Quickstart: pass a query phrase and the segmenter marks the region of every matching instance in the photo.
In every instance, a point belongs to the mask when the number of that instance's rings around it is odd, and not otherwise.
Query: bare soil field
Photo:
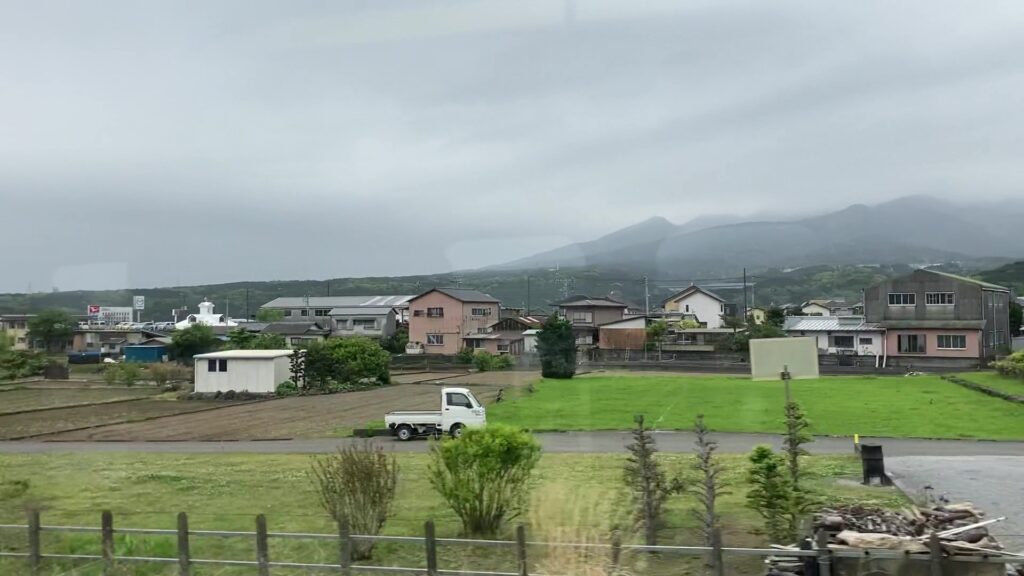
[[[540,371],[493,371],[491,372],[472,373],[457,377],[444,380],[443,383],[450,386],[464,386],[477,384],[484,385],[491,385],[501,387],[507,387],[524,386],[531,382],[535,382],[541,379]]]
[[[144,422],[120,424],[47,436],[43,440],[74,441],[182,441],[191,440],[218,441],[329,437],[383,418],[385,413],[392,410],[432,409],[438,406],[441,386],[429,384],[400,384],[376,389],[330,395],[291,397],[191,414],[182,414]],[[485,405],[492,402],[500,385],[468,386]]]
[[[137,421],[143,419],[197,411],[220,406],[233,406],[222,401],[186,401],[141,399],[135,401],[82,406],[0,416],[0,440],[65,431],[84,427]]]
[[[391,379],[392,383],[397,384],[408,384],[426,382],[432,382],[440,380],[447,382],[450,378],[467,374],[464,372],[417,372],[419,373],[397,374],[392,374]]]
[[[0,392],[0,415],[29,410],[86,405],[122,400],[142,398],[160,393],[158,389],[153,387],[141,388],[82,388],[78,389],[32,388],[19,389]]]

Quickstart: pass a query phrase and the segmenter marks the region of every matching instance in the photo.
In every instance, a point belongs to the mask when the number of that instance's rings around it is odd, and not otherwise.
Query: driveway
[[[334,451],[338,447],[362,441],[350,438],[327,439],[209,442],[184,441],[178,442],[146,441],[109,442],[35,441],[0,442],[0,453],[87,452],[136,452],[201,453],[224,452],[267,453],[318,453]],[[893,439],[862,438],[862,443],[882,443],[887,460],[895,456],[1024,456],[1024,442]],[[537,433],[545,451],[556,453],[621,453],[630,439],[629,432],[594,432]],[[747,453],[755,446],[763,444],[781,447],[781,437],[777,434],[716,433],[712,436],[719,444],[720,451],[726,453]],[[687,432],[655,432],[658,450],[669,453],[691,452],[693,448],[694,436]],[[818,437],[808,448],[810,452],[822,454],[853,453],[852,441],[848,438]],[[371,439],[389,450],[404,452],[424,452],[430,447],[427,440],[399,442],[389,437]]]
[[[970,501],[985,511],[989,518],[1006,516],[1007,520],[991,526],[989,531],[1010,551],[1019,552],[1024,551],[1024,456],[994,456],[969,455],[965,456],[905,456],[885,459],[887,471],[901,489],[911,495],[918,494],[926,484],[932,487],[936,496],[944,495],[951,501]]]

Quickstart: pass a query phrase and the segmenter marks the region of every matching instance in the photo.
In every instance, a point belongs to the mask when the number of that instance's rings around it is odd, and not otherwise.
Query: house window
[[[219,359],[218,362],[218,371],[221,372],[227,372],[228,368],[228,363],[227,359]]]
[[[833,339],[833,346],[837,348],[854,348],[854,336],[850,335],[837,335],[832,337]]]
[[[577,311],[572,312],[572,323],[579,324],[592,323],[593,319],[593,312]]]
[[[426,345],[434,345],[439,346],[444,344],[443,335],[441,334],[426,334]]]
[[[315,316],[328,316],[330,311],[329,309],[317,309],[313,312]]]
[[[375,319],[353,319],[353,329],[375,330],[377,326]]]
[[[426,317],[438,318],[444,316],[444,311],[443,307],[430,307],[432,308],[427,308],[426,313]]]
[[[873,345],[873,338],[869,337],[860,337],[859,340],[859,345],[864,346],[869,346]]]
[[[424,310],[414,310],[413,312],[413,316],[416,317],[420,317],[424,316]]]
[[[510,349],[510,345],[506,343],[507,344],[500,344],[500,342],[497,346],[497,351],[500,353],[508,353]]]
[[[966,335],[943,335],[941,334],[937,336],[937,349],[954,350],[962,350],[966,349]]]
[[[721,313],[725,313],[725,307],[724,303],[722,304],[720,304],[720,309]]]
[[[954,305],[954,292],[928,292],[926,295],[926,305]]]
[[[293,310],[289,309],[285,309],[283,312],[283,316],[286,317],[291,317],[293,314]]]
[[[688,304],[684,305],[685,311],[687,313],[691,312],[690,311],[690,306],[691,305]]]
[[[888,302],[890,306],[916,306],[916,293],[888,293]]]
[[[471,339],[473,340],[469,340],[470,344],[470,347],[474,349],[480,349],[484,348],[484,344],[483,340],[475,339]]]
[[[898,347],[899,353],[906,354],[922,354],[926,352],[925,342],[926,338],[924,334],[898,334]]]
[[[217,370],[217,362],[215,359],[211,359],[209,360],[208,361],[208,372],[216,372]]]
[[[487,316],[491,315],[491,308],[471,308],[471,316]]]

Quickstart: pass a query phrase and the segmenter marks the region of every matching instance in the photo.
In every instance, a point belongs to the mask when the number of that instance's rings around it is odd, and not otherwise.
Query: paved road
[[[0,453],[93,452],[235,453],[324,453],[360,440],[352,439],[308,439],[303,440],[210,442],[52,442],[30,441],[0,442]],[[881,443],[887,458],[895,456],[1024,456],[1024,442],[1001,442],[945,440],[884,439],[862,438],[862,443]],[[563,433],[542,433],[537,435],[546,451],[554,453],[609,453],[622,452],[630,439],[629,432],[567,432]],[[713,434],[723,453],[745,453],[761,443],[781,447],[779,435],[730,433]],[[658,448],[663,452],[690,452],[693,448],[693,434],[686,432],[655,432]],[[853,453],[852,440],[848,438],[819,437],[808,449],[814,453]],[[403,452],[425,452],[430,444],[425,439],[402,443],[387,437],[372,439],[388,449]]]
[[[936,496],[943,494],[952,501],[970,501],[985,511],[989,518],[1006,516],[1007,520],[990,527],[990,532],[1011,551],[1024,551],[1024,481],[1024,456],[937,456],[927,457],[913,456],[886,458],[887,471],[901,489],[908,494],[917,494],[926,485],[932,486]]]

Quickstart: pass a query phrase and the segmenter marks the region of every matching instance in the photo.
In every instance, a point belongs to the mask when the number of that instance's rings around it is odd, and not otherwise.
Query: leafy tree
[[[681,329],[693,329],[700,328],[700,323],[695,320],[691,319],[683,319],[678,322],[678,327]]]
[[[292,377],[291,382],[298,388],[304,387],[306,378],[306,362],[307,350],[295,350],[289,358],[290,366],[290,370]]]
[[[725,328],[736,330],[746,327],[746,320],[743,318],[735,316],[731,316],[723,314],[721,317],[722,323],[722,327]]]
[[[365,379],[372,379],[382,384],[390,382],[389,369],[391,357],[376,341],[368,338],[345,338],[327,340],[313,343],[306,349],[304,361],[304,377],[312,386],[322,390],[329,389],[331,383],[355,383]]]
[[[381,346],[387,351],[393,354],[403,354],[407,345],[409,340],[408,333],[408,329],[404,327],[400,327],[394,334],[389,337],[382,339]]]
[[[395,497],[399,470],[396,457],[387,455],[381,447],[366,442],[359,445],[351,445],[332,455],[314,458],[312,466],[312,477],[322,506],[336,523],[348,522],[350,533],[362,535],[378,535],[390,514]],[[374,543],[358,540],[353,543],[352,557],[358,561],[371,558]]]
[[[61,348],[72,336],[76,323],[69,313],[60,309],[51,309],[43,311],[28,321],[28,334],[30,341],[42,341],[47,351]]]
[[[271,323],[281,321],[284,317],[284,313],[282,310],[270,309],[259,309],[255,315],[256,322]]]
[[[13,337],[8,334],[5,330],[0,330],[0,356],[4,355],[12,349],[14,341]]]
[[[541,362],[542,376],[546,378],[572,378],[576,369],[576,352],[575,339],[570,321],[553,314],[547,318],[537,336],[537,349]]]
[[[284,336],[279,334],[263,333],[256,336],[251,345],[251,349],[258,350],[279,350],[288,348],[287,343]]]
[[[218,340],[210,327],[200,324],[194,324],[186,328],[175,332],[172,336],[171,346],[179,361],[188,364],[193,364],[193,356],[214,350],[218,345]]]
[[[473,348],[467,347],[462,347],[457,353],[455,359],[456,363],[463,364],[470,364],[474,362],[475,352]]]
[[[779,328],[770,324],[766,323],[761,325],[752,325],[745,331],[732,334],[722,340],[718,345],[718,349],[735,352],[745,352],[749,351],[749,342],[751,339],[772,338],[781,338],[786,336],[786,333]]]
[[[650,326],[647,327],[646,332],[647,341],[656,343],[661,341],[664,337],[668,329],[668,325],[666,321],[662,320],[654,321]]]
[[[765,324],[766,324],[780,328],[784,325],[786,315],[784,309],[777,307],[771,307],[765,311]]]
[[[540,457],[541,448],[538,442],[528,433],[509,426],[492,424],[484,428],[467,429],[458,439],[448,438],[432,445],[428,473],[431,484],[461,520],[464,532],[475,535],[492,536],[499,532],[504,523],[515,518],[524,510],[529,490],[530,476]]]
[[[1010,333],[1014,336],[1021,334],[1022,323],[1024,323],[1024,307],[1011,300],[1009,313]]]
[[[225,348],[232,349],[243,350],[252,348],[252,344],[256,338],[256,334],[248,331],[243,328],[236,328],[227,335],[228,340]]]
[[[161,364],[152,364],[148,368],[150,379],[157,385],[162,387],[167,384],[171,377],[171,373],[169,368]]]
[[[764,523],[764,532],[776,543],[793,542],[796,538],[796,534],[790,532],[788,518],[791,507],[792,489],[784,458],[774,453],[769,446],[757,446],[749,456],[750,465],[748,469],[747,480],[751,487],[746,496],[747,506],[761,516]]]
[[[634,515],[637,525],[643,529],[645,542],[649,546],[656,545],[657,530],[661,522],[665,502],[670,495],[682,490],[682,483],[677,479],[669,481],[656,460],[656,451],[655,441],[649,430],[645,428],[643,415],[636,417],[636,426],[633,431],[633,442],[626,446],[630,454],[624,468],[624,482],[631,493],[634,505]]]

